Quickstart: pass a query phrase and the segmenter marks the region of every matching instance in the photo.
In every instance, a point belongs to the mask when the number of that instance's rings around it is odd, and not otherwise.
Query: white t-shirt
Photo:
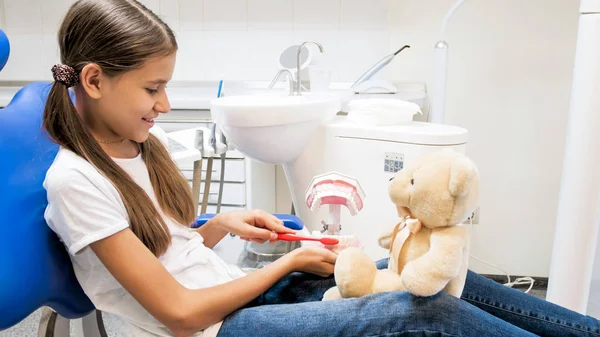
[[[56,233],[67,248],[79,283],[96,308],[116,318],[119,323],[119,336],[174,336],[167,328],[153,317],[123,288],[104,266],[89,246],[93,242],[103,239],[129,227],[127,211],[116,188],[87,161],[67,149],[61,148],[47,173],[44,185],[47,191],[48,205],[45,214],[45,219],[52,230]],[[190,228],[176,223],[169,218],[163,216],[171,232],[172,242],[167,252],[158,259],[174,277],[185,287],[191,289],[205,288],[221,284],[243,276],[243,272],[235,266],[227,264],[210,249],[203,245],[203,237]],[[130,159],[114,159],[150,197],[160,212],[160,208],[150,181],[148,171],[142,156]],[[222,321],[195,335],[204,337],[216,336]],[[130,268],[137,268],[134,263]]]

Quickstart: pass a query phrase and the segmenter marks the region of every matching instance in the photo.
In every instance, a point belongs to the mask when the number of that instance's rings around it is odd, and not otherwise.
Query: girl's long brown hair
[[[58,35],[62,64],[72,66],[78,75],[84,66],[90,63],[98,64],[107,76],[114,76],[141,67],[149,58],[171,55],[177,51],[177,44],[172,30],[152,12],[135,0],[81,0],[72,5],[62,23]],[[161,256],[167,249],[171,240],[169,229],[158,210],[142,188],[106,154],[85,126],[70,98],[67,86],[54,81],[44,111],[43,126],[56,143],[84,158],[100,171],[117,189],[127,209],[131,231],[157,256]],[[142,156],[148,168],[150,178],[162,212],[182,225],[190,225],[195,218],[190,188],[186,180],[171,159],[167,150],[157,138],[151,134],[147,140],[140,144]]]

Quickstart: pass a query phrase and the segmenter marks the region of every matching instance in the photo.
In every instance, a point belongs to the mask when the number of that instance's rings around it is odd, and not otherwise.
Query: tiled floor
[[[38,310],[16,326],[10,329],[0,332],[0,337],[33,337],[37,336],[37,332],[40,316],[40,310]],[[118,337],[114,331],[113,327],[114,325],[109,317],[105,317],[104,320],[106,330],[109,337]],[[546,294],[546,290],[542,289],[532,289],[530,292],[532,295],[540,298],[545,299]],[[73,327],[71,327],[71,335],[73,335]]]

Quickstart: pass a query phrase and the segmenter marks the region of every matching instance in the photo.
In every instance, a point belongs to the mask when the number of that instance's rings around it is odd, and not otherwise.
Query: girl
[[[189,228],[195,217],[189,186],[174,164],[159,137],[150,132],[157,116],[171,110],[164,88],[172,76],[178,46],[173,33],[156,15],[135,0],[82,0],[73,4],[61,25],[58,38],[62,64],[53,67],[54,80],[44,113],[44,129],[61,148],[45,178],[48,206],[45,215],[48,224],[61,238],[69,252],[78,281],[97,309],[117,317],[124,323],[119,329],[119,336],[420,336],[600,336],[598,322],[469,273],[462,300],[441,293],[429,298],[417,298],[405,292],[378,293],[363,298],[321,302],[322,294],[336,282],[332,277],[336,255],[325,249],[301,248],[248,275],[222,261],[211,249],[229,232],[250,240],[262,242],[276,239],[276,232],[292,232],[274,217],[261,211],[252,211],[221,214],[196,231]],[[75,105],[69,97],[68,87],[74,87]],[[384,269],[387,261],[379,261],[379,267]]]

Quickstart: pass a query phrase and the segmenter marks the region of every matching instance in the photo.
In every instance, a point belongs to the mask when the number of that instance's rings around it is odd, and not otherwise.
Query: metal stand
[[[56,312],[49,308],[43,308],[38,331],[38,337],[59,337],[70,336],[70,321],[67,319],[57,314]]]
[[[61,316],[53,310],[45,306],[42,311],[38,332],[38,337],[65,337],[70,336],[70,320]],[[84,337],[107,337],[102,318],[101,312],[95,309],[92,313],[82,318],[83,334]]]
[[[198,211],[200,200],[200,189],[202,178],[202,159],[201,159],[194,162],[193,172],[192,189],[192,197],[194,204],[194,214],[198,217]]]
[[[83,332],[83,337],[107,337],[107,333],[106,333],[103,321],[101,312],[99,310],[95,310],[95,311],[88,315],[82,318]]]

